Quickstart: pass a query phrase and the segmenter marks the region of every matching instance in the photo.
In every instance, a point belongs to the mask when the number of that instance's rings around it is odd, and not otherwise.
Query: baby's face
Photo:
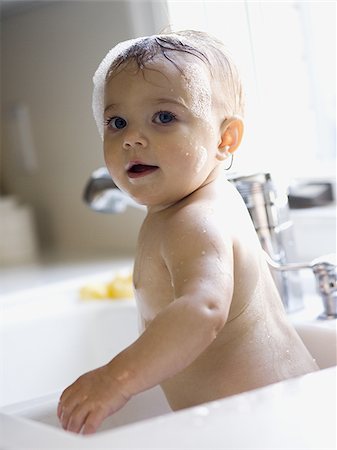
[[[196,62],[195,58],[184,54],[184,60],[180,56],[178,63],[183,70],[183,74],[171,63],[159,57],[153,61],[143,70],[138,70],[134,63],[130,63],[107,82],[105,90],[104,137],[104,155],[107,166],[116,184],[141,204],[160,209],[178,201],[208,182],[213,177],[218,164],[217,149],[221,139],[220,126],[223,120],[212,105],[212,93],[210,77],[207,68],[201,63]]]

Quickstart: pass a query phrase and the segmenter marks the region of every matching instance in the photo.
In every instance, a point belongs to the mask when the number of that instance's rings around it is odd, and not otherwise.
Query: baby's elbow
[[[224,326],[227,320],[228,316],[228,309],[222,301],[218,301],[214,299],[210,299],[205,303],[204,308],[207,318],[212,324],[212,328],[216,336],[220,332]]]

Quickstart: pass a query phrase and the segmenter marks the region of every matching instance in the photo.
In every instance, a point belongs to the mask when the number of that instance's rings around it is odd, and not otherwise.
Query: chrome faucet
[[[265,251],[265,257],[270,267],[278,271],[298,271],[304,269],[311,269],[316,279],[316,288],[322,299],[324,308],[323,313],[318,317],[321,319],[337,319],[337,275],[336,254],[332,254],[324,255],[307,263],[296,263],[280,264],[271,259],[271,258]]]
[[[135,208],[144,209],[145,208],[134,201],[117,187],[113,181],[108,171],[105,167],[101,167],[93,172],[88,181],[85,187],[83,195],[84,200],[94,211],[99,212],[112,214],[124,212],[128,206],[135,207]]]
[[[278,192],[271,178],[271,175],[267,173],[258,173],[249,175],[242,175],[232,174],[228,179],[236,188],[241,195],[249,212],[256,231],[263,249],[275,263],[284,266],[290,262],[298,260],[293,232],[293,224],[290,218],[288,198],[283,192]],[[280,293],[284,305],[287,312],[293,312],[304,308],[301,281],[298,272],[294,271],[275,271],[271,270],[276,285]]]
[[[228,178],[235,186],[243,198],[251,217],[276,284],[287,312],[291,312],[304,308],[301,284],[298,271],[304,269],[311,269],[315,275],[317,289],[323,301],[324,311],[320,318],[327,319],[337,317],[337,294],[336,279],[337,273],[336,262],[331,254],[308,263],[294,263],[297,259],[293,234],[293,225],[289,216],[289,209],[287,196],[278,194],[269,173],[260,173],[246,176],[233,175]],[[122,213],[129,206],[145,210],[144,206],[138,204],[116,186],[106,168],[102,167],[93,172],[86,185],[83,196],[84,200],[94,211],[106,213]]]

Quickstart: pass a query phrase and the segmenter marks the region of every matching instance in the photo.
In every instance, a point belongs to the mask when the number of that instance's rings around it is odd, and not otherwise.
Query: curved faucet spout
[[[92,209],[97,212],[112,214],[116,214],[124,212],[128,206],[144,210],[144,206],[138,204],[118,188],[112,179],[108,171],[105,167],[101,167],[93,172],[86,185],[84,191],[83,198],[86,204]]]
[[[281,264],[275,261],[264,251],[265,258],[268,264],[274,269],[281,271],[286,271],[306,269],[311,269],[316,279],[316,284],[317,290],[323,300],[324,312],[318,317],[321,319],[337,319],[337,275],[336,254],[329,254],[319,257],[308,263],[295,263]]]
[[[266,260],[269,265],[274,269],[280,271],[290,271],[295,270],[295,271],[308,268],[309,269],[313,268],[312,267],[311,263],[290,263],[282,264],[272,259],[267,252],[263,251]]]

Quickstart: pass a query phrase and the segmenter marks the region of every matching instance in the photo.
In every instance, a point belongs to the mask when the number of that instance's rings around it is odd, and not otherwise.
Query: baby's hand
[[[61,396],[58,407],[57,414],[61,422],[64,429],[70,431],[78,433],[82,430],[83,434],[90,434],[95,432],[106,417],[117,411],[131,398],[122,392],[120,383],[112,376],[109,366],[104,366],[87,373],[78,378],[75,382],[66,389]]]

